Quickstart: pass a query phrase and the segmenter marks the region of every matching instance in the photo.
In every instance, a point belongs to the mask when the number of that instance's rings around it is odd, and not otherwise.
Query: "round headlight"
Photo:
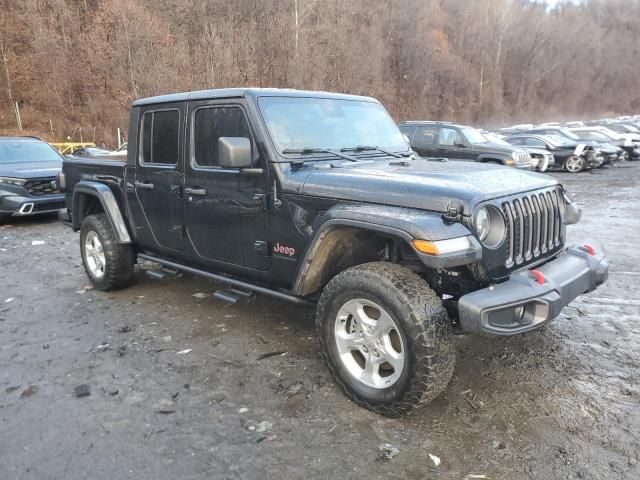
[[[490,217],[489,213],[486,207],[482,207],[476,214],[475,225],[476,232],[480,240],[484,241],[489,233],[491,224]]]
[[[482,207],[477,211],[475,218],[475,229],[479,239],[487,248],[496,248],[503,242],[506,236],[506,227],[504,219],[498,209],[492,206]]]

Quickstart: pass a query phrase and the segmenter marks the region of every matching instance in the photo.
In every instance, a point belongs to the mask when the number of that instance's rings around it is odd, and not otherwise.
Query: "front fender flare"
[[[500,153],[485,153],[478,155],[476,161],[480,162],[495,161],[500,161],[504,166],[504,162],[512,158],[508,155]]]
[[[72,226],[74,230],[79,230],[81,221],[79,213],[78,215],[81,196],[86,195],[92,196],[98,199],[111,223],[119,243],[132,243],[131,237],[117,201],[109,186],[98,182],[88,181],[80,181],[75,186],[73,191],[72,206],[72,212],[76,212],[72,215]]]
[[[450,254],[437,257],[415,252],[425,266],[432,268],[445,268],[477,262],[481,257],[481,246],[466,227],[460,223],[447,223],[441,218],[441,214],[400,207],[393,207],[374,205],[339,205],[328,210],[322,218],[322,222],[315,232],[299,268],[292,291],[300,293],[304,291],[305,278],[316,258],[318,252],[325,238],[333,229],[345,227],[360,230],[365,230],[405,240],[409,245],[413,239],[418,239],[436,241],[465,236],[469,236],[473,249],[462,254]]]

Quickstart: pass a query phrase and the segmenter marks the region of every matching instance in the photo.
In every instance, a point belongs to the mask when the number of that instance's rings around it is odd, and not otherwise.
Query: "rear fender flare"
[[[97,198],[110,221],[116,235],[118,243],[132,243],[131,237],[127,226],[116,199],[111,189],[106,185],[98,182],[88,181],[79,181],[74,188],[72,203],[72,213],[72,226],[74,230],[79,230],[83,218],[80,213],[80,206],[83,196],[86,195]]]

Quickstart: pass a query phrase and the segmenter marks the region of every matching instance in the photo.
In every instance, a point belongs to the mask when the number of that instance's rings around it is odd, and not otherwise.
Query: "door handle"
[[[440,151],[444,151],[448,149],[445,147],[438,147],[439,152]]]
[[[184,189],[184,193],[191,195],[205,196],[207,194],[207,190],[203,188],[192,188],[188,187]]]
[[[155,188],[154,184],[152,183],[143,182],[135,181],[134,184],[136,188],[143,189],[148,189],[150,190]]]

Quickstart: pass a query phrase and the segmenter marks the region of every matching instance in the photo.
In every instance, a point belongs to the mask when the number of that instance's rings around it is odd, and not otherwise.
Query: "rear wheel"
[[[407,413],[437,397],[446,387],[453,373],[455,356],[451,341],[451,328],[449,320],[440,300],[423,279],[406,268],[391,263],[370,263],[348,269],[334,277],[325,288],[318,303],[316,319],[320,350],[336,382],[352,400],[364,407],[388,416],[396,416]]]
[[[96,289],[105,291],[123,288],[131,284],[134,273],[134,254],[132,246],[128,244],[119,244],[108,217],[104,214],[88,215],[81,224],[80,235],[81,254],[85,270],[91,282]]]
[[[567,171],[571,173],[577,173],[582,171],[585,167],[585,161],[583,157],[575,155],[572,155],[566,159],[564,166]]]

